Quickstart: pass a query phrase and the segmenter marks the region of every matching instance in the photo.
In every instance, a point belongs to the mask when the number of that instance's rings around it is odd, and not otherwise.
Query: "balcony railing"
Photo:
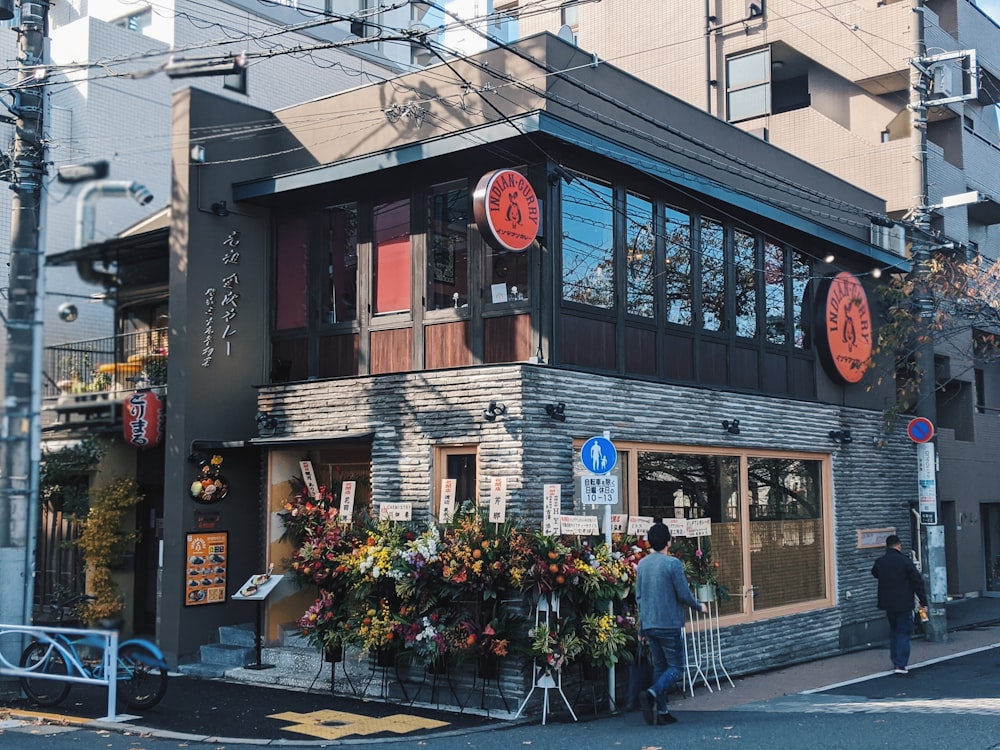
[[[166,385],[167,361],[167,328],[158,328],[116,336],[72,342],[46,347],[43,353],[43,399],[57,399],[61,397],[103,393]]]

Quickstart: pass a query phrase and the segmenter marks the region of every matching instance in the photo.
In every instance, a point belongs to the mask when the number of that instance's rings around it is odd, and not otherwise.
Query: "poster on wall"
[[[224,603],[226,599],[228,544],[228,532],[212,532],[210,533],[188,533],[186,539],[186,547],[185,606]]]

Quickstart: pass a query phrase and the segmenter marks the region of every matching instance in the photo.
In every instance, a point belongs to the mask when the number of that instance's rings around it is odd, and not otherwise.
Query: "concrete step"
[[[317,650],[309,641],[308,638],[301,634],[301,629],[293,623],[280,626],[280,644],[285,647]]]
[[[204,664],[218,665],[229,668],[240,667],[253,663],[255,650],[251,647],[221,643],[219,644],[205,644],[200,647],[200,661]]]
[[[221,644],[251,647],[255,647],[255,628],[252,623],[224,626],[220,626],[218,630],[219,634],[219,641]]]
[[[219,665],[207,664],[200,662],[194,662],[185,664],[178,664],[177,671],[183,674],[201,678],[219,678],[224,677],[227,669],[224,665]]]

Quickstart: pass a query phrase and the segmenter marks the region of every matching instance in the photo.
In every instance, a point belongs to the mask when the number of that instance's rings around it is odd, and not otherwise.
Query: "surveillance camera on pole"
[[[103,179],[107,177],[109,173],[109,163],[105,160],[98,161],[81,164],[76,164],[66,165],[58,168],[57,173],[57,181],[64,184],[74,184],[87,181]]]

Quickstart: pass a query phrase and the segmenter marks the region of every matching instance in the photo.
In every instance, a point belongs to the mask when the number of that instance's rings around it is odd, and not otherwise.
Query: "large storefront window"
[[[428,201],[427,254],[427,285],[426,304],[428,310],[455,309],[466,309],[469,303],[468,242],[469,207],[469,193],[464,184],[436,187],[431,191]]]
[[[721,615],[769,616],[773,610],[827,600],[829,564],[827,543],[829,531],[828,490],[824,487],[825,458],[806,456],[695,453],[675,450],[633,449],[618,445],[620,455],[635,455],[635,500],[627,503],[629,513],[657,518],[710,518],[712,535],[701,542],[719,564],[719,579],[731,597],[719,604]]]
[[[613,198],[612,187],[578,175],[571,183],[563,183],[562,218],[562,278],[563,300],[606,309],[616,308],[614,265],[614,237]]]

